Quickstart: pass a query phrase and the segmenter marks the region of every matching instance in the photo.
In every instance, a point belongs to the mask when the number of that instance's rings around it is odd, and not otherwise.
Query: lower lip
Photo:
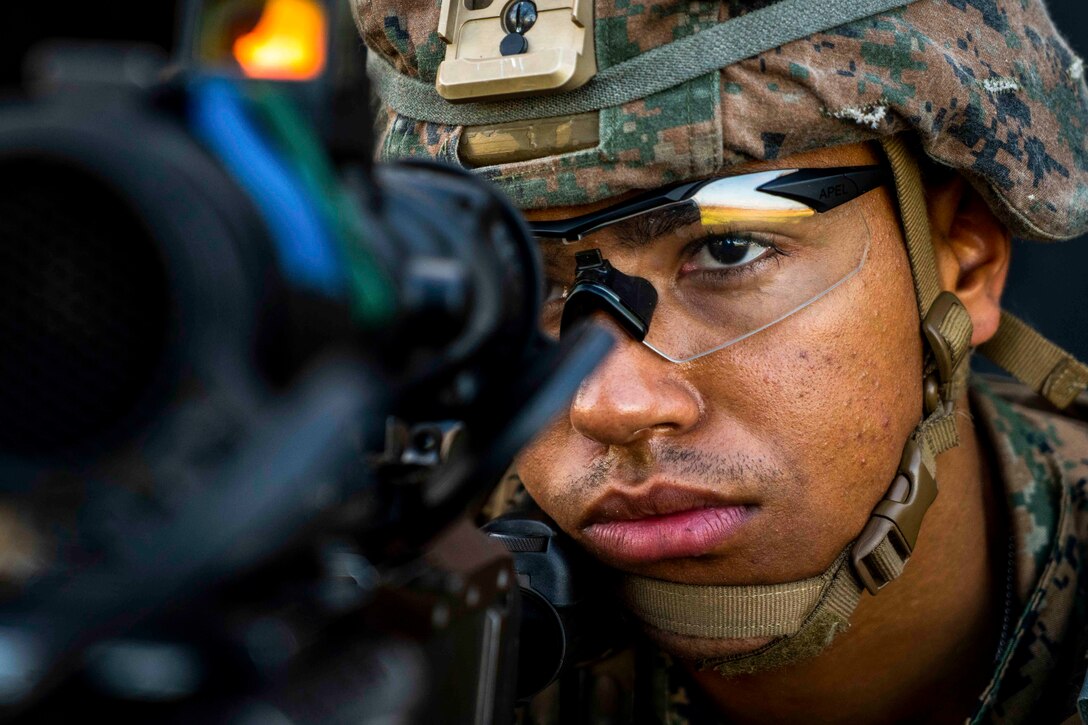
[[[583,530],[588,542],[599,554],[622,563],[640,563],[667,559],[700,556],[712,552],[732,537],[753,512],[750,506],[728,506],[689,510],[667,515],[649,517],[635,520],[615,521],[593,524]]]

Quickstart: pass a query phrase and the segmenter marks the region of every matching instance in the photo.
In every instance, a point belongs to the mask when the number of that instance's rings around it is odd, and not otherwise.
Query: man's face
[[[750,337],[707,356],[682,364],[671,363],[626,335],[602,312],[594,318],[614,331],[618,342],[609,357],[580,387],[567,414],[554,421],[519,457],[516,468],[533,498],[571,536],[607,564],[625,571],[676,582],[711,584],[769,584],[801,579],[821,573],[858,533],[893,479],[904,442],[921,416],[921,347],[914,291],[891,191],[881,188],[848,203],[868,226],[869,250],[861,271],[814,303]],[[744,167],[740,171],[861,165],[880,161],[871,148],[857,144]],[[632,230],[609,227],[588,236],[589,246],[622,249]],[[551,209],[532,218],[565,218],[588,209]],[[647,242],[667,247],[676,231],[667,229]]]

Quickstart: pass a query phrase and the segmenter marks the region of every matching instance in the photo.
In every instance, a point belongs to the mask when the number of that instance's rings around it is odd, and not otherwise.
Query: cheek
[[[904,443],[921,416],[921,341],[910,269],[897,234],[875,241],[865,267],[850,283],[767,331],[725,351],[729,358],[716,361],[730,369],[730,386],[719,385],[709,394],[711,427],[719,431],[735,426],[745,430],[752,444],[766,451],[788,473],[765,511],[776,522],[770,529],[783,532],[783,539],[764,556],[789,568],[788,561],[829,560],[852,538],[857,535],[894,476]]]
[[[572,455],[572,446],[577,445],[580,437],[571,434],[569,424],[565,416],[561,416],[536,435],[533,441],[520,452],[515,462],[518,475],[535,502],[564,529],[570,532],[577,517],[583,506],[582,497],[574,488],[573,482],[579,471],[584,471],[592,459],[590,455]]]

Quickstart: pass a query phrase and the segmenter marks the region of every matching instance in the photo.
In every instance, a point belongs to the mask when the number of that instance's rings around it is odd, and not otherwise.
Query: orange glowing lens
[[[324,7],[315,0],[268,0],[262,12],[261,18],[253,31],[235,40],[233,52],[247,77],[276,80],[309,80],[318,76],[326,66],[327,20]]]

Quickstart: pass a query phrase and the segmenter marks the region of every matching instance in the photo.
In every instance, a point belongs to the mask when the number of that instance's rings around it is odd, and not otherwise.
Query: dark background
[[[27,3],[22,0],[3,0],[0,4],[0,89],[12,86],[19,81],[21,58],[35,41],[49,37],[97,38],[150,41],[168,50],[172,48],[178,4],[167,0],[95,0],[91,2]],[[1088,359],[1088,282],[1084,279],[1088,265],[1088,237],[1066,243],[1044,244],[1017,242],[1014,247],[1014,262],[1005,301],[1006,308],[1025,318],[1046,335],[1074,352],[1082,359]],[[1058,26],[1066,35],[1079,55],[1088,59],[1088,4],[1083,0],[1051,0],[1047,4]]]

